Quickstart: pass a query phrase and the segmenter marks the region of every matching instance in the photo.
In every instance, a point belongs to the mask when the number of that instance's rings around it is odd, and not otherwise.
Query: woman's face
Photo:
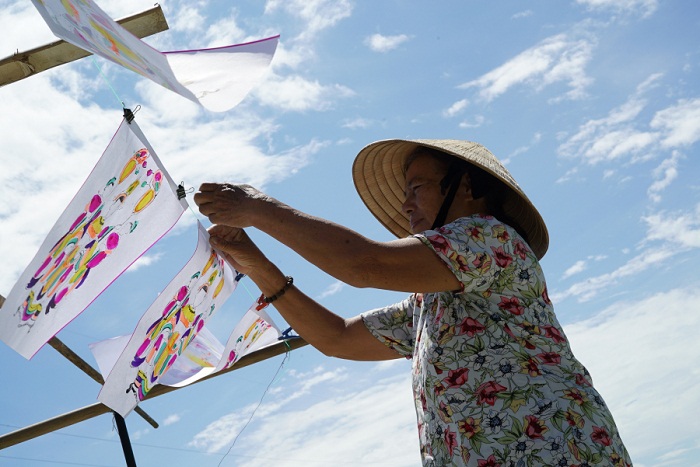
[[[402,206],[402,211],[409,216],[410,228],[413,233],[418,233],[431,229],[445,196],[441,193],[440,183],[446,172],[446,166],[428,154],[417,156],[406,169],[405,200]]]

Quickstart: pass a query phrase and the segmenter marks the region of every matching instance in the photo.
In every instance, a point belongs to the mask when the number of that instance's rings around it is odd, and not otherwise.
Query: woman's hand
[[[194,201],[198,206],[201,213],[208,217],[212,224],[218,224],[233,227],[248,227],[253,225],[253,215],[262,213],[268,206],[272,206],[275,200],[249,185],[237,185],[225,183],[203,183],[198,192],[194,196]]]
[[[248,236],[243,229],[235,227],[231,227],[223,225],[215,225],[208,230],[210,237],[210,243],[216,250],[222,253],[227,261],[238,271],[249,276],[253,270],[254,271],[263,269],[271,264],[261,251]]]

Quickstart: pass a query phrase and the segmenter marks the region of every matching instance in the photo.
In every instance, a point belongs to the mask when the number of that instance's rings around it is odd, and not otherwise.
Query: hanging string
[[[287,351],[284,358],[281,363],[274,375],[272,381],[268,385],[261,397],[257,405],[252,412],[250,416],[242,428],[237,434],[234,439],[231,445],[218,464],[217,467],[220,467],[224,460],[229,454],[234,446],[236,442],[239,437],[251,422],[256,412],[261,405],[266,395],[270,389],[277,379],[278,375],[282,369],[290,354],[289,351]]]
[[[94,56],[91,56],[92,61],[93,63],[96,67],[98,71],[98,72],[109,88],[122,107],[123,108],[125,109],[126,107],[124,103],[119,96],[114,88],[109,81],[96,60],[95,60]]]
[[[246,283],[241,282],[240,283],[246,291],[249,296],[253,301],[257,301],[257,298],[253,295],[245,284]]]

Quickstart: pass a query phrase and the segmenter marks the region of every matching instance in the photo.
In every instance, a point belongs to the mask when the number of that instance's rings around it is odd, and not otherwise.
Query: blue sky
[[[206,180],[247,182],[304,211],[339,222],[379,241],[391,238],[356,196],[350,173],[353,158],[366,143],[387,138],[453,138],[479,141],[502,159],[541,212],[550,230],[550,249],[542,262],[556,311],[579,359],[586,365],[614,415],[636,466],[700,464],[700,424],[697,420],[700,344],[695,333],[700,327],[700,161],[700,8],[695,2],[676,0],[563,0],[486,2],[447,0],[438,3],[401,0],[370,2],[342,0],[197,1],[163,0],[162,5],[171,29],[145,41],[162,51],[225,45],[281,34],[280,45],[267,77],[236,109],[212,114],[134,74],[98,60],[114,89],[127,106],[141,105],[138,123],[174,179],[195,187]],[[252,420],[220,465],[355,465],[414,466],[420,463],[407,362],[357,363],[326,358],[311,348],[293,351]],[[88,58],[0,88],[0,240],[0,294],[6,295],[103,151],[121,121],[121,106]],[[144,403],[142,407],[162,424],[156,431],[134,414],[126,418],[139,465],[218,465],[280,366],[282,356]],[[195,215],[189,211],[175,228],[58,336],[90,363],[89,343],[129,332],[160,291],[188,260],[196,247]],[[29,362],[0,344],[4,378],[0,388],[0,434],[94,403],[100,387],[47,346]],[[112,419],[105,415],[1,451],[0,465],[124,465]],[[344,286],[257,231],[250,232],[261,247],[299,287],[345,317],[398,300],[403,295]],[[1,57],[55,40],[29,1],[0,0]],[[258,292],[247,279],[212,322],[212,331],[223,341]],[[98,4],[116,19],[151,7],[152,0],[107,1]]]

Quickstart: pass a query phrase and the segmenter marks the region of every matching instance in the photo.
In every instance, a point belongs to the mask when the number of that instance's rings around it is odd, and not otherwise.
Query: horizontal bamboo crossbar
[[[26,427],[0,436],[0,450],[78,423],[112,411],[102,403],[95,403],[90,405]],[[208,376],[186,387],[214,378],[287,352],[308,345],[302,338],[293,338],[264,348],[243,357],[230,368]],[[182,388],[157,385],[147,394],[146,401],[151,399]]]
[[[91,53],[62,40],[60,40],[23,52],[19,52],[0,60],[0,87],[9,84],[46,70],[92,55]],[[140,39],[166,30],[169,28],[161,7],[157,5],[149,9],[116,21],[126,29]],[[7,41],[3,40],[5,46]]]

